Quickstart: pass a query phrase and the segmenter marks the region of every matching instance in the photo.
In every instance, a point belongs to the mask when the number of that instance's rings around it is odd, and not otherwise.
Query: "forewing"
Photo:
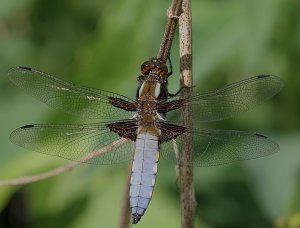
[[[200,121],[204,122],[215,121],[226,119],[233,117],[249,110],[269,99],[280,91],[283,87],[283,81],[278,77],[270,75],[259,75],[225,86],[225,87],[211,92],[203,93],[194,92],[192,96],[187,98],[183,99],[179,95],[171,99],[167,102],[163,102],[158,105],[161,112],[174,109],[174,110],[185,105],[192,105],[193,115],[193,119],[196,121]],[[181,112],[175,112],[177,119]]]
[[[64,158],[69,160],[94,164],[113,164],[127,161],[132,159],[133,152],[131,140],[120,138],[118,134],[110,131],[105,124],[75,125],[54,125],[36,124],[34,125],[27,125],[13,131],[10,136],[10,140],[15,144],[27,149],[50,155]],[[96,152],[100,156],[93,157]],[[108,152],[103,152],[104,150]]]
[[[278,144],[267,137],[259,134],[239,131],[227,130],[195,130],[195,131],[187,133],[177,137],[176,139],[162,144],[160,149],[162,157],[170,161],[186,165],[203,166],[212,166],[225,164],[237,161],[252,159],[266,156],[278,152],[280,148]],[[182,156],[183,148],[182,150],[183,144],[187,142],[187,134],[191,134],[191,142],[189,146],[193,149],[193,161],[192,163],[185,161]]]
[[[125,111],[112,105],[112,102],[120,107],[125,104],[134,104],[134,101],[124,96],[114,93],[101,90],[78,86],[35,69],[27,67],[17,67],[9,70],[8,77],[13,83],[34,97],[51,107],[63,111],[67,113],[81,116],[86,118],[99,119],[99,118],[112,120],[129,118],[134,114],[129,106],[129,111]],[[123,103],[119,101],[124,101]]]

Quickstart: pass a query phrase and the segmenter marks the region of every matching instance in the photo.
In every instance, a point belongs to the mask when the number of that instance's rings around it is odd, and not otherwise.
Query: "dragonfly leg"
[[[168,72],[167,77],[171,76],[173,73],[173,68],[171,60],[170,55],[168,55],[168,60],[170,67],[170,72]]]
[[[168,93],[169,98],[170,97],[174,97],[180,94],[183,90],[187,89],[191,89],[195,87],[196,86],[190,86],[192,87],[186,86],[182,86],[175,94],[171,93]]]

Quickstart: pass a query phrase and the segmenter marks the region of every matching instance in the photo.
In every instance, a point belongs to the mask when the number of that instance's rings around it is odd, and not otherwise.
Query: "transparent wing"
[[[211,92],[203,93],[194,92],[192,97],[189,97],[185,99],[181,99],[179,95],[171,99],[167,102],[160,104],[159,106],[161,110],[170,110],[175,109],[179,106],[183,106],[191,103],[193,110],[193,117],[195,121],[200,121],[205,122],[222,120],[233,117],[249,110],[269,99],[280,91],[283,87],[283,81],[278,77],[270,75],[259,75],[225,86],[225,87]],[[180,112],[174,112],[175,118],[179,118]]]
[[[258,134],[239,131],[227,130],[194,130],[196,131],[190,132],[192,141],[189,145],[193,150],[193,163],[188,163],[182,159],[182,145],[187,142],[186,134],[177,137],[177,139],[173,141],[169,141],[161,145],[161,156],[170,161],[189,165],[200,166],[212,166],[230,163],[236,161],[252,159],[266,156],[278,152],[280,148],[278,144],[265,136]]]
[[[128,104],[132,104],[134,101],[124,96],[114,93],[101,90],[78,86],[55,77],[51,75],[29,67],[17,67],[9,70],[8,77],[13,83],[34,97],[50,106],[50,107],[58,109],[67,113],[81,116],[88,118],[96,119],[100,118],[112,120],[115,119],[123,119],[130,118],[133,114],[132,110],[127,112],[115,107],[111,103],[111,99],[116,99],[120,101],[123,101]]]
[[[69,160],[83,162],[93,164],[113,164],[131,160],[133,155],[132,145],[131,141],[123,138],[121,139],[118,134],[110,131],[105,124],[75,125],[51,125],[38,124],[34,125],[27,125],[13,131],[10,136],[10,140],[15,144],[27,149],[50,155],[64,158]],[[110,150],[96,157],[90,158],[93,153],[100,153],[104,149]]]

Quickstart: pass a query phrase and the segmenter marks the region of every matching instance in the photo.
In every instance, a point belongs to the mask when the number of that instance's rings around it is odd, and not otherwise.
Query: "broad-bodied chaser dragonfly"
[[[179,163],[183,165],[210,166],[223,164],[235,161],[262,157],[279,151],[279,145],[267,137],[260,134],[229,130],[208,130],[192,129],[179,122],[176,123],[167,119],[166,114],[170,112],[175,112],[188,105],[192,108],[194,121],[215,121],[229,118],[246,111],[267,100],[279,92],[283,86],[282,80],[276,76],[268,75],[260,75],[243,80],[214,91],[204,93],[194,92],[191,96],[183,97],[179,94],[171,97],[168,93],[167,86],[167,81],[170,74],[166,65],[160,59],[152,58],[141,65],[141,74],[138,78],[139,84],[135,100],[115,93],[75,85],[29,67],[17,67],[9,70],[9,78],[14,84],[51,107],[73,114],[88,118],[105,119],[109,121],[91,124],[52,125],[46,124],[36,124],[26,125],[12,132],[10,138],[13,143],[30,150],[71,160],[82,162],[81,158],[122,138],[128,139],[117,147],[113,147],[111,151],[84,161],[93,164],[110,164],[133,160],[130,187],[130,205],[134,224],[138,223],[148,206],[151,199],[156,179],[157,167],[160,155],[167,160]],[[192,163],[184,161],[180,155],[182,151],[183,139],[187,134],[191,137],[194,154]],[[179,153],[174,153],[174,142]],[[136,146],[132,149],[132,145]]]

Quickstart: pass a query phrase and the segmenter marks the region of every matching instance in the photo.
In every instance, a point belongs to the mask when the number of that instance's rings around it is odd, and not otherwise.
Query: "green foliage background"
[[[281,152],[270,157],[218,167],[202,168],[195,169],[195,182],[197,202],[197,227],[299,227],[300,221],[300,117],[300,3],[296,0],[202,0],[192,2],[193,18],[194,81],[198,89],[205,91],[258,74],[267,73],[280,76],[285,82],[285,89],[269,102],[237,118],[203,126],[213,128],[234,129],[258,132],[268,135],[281,145]],[[78,84],[104,89],[134,97],[136,88],[136,77],[139,73],[140,63],[157,54],[166,21],[166,11],[171,1],[147,1],[133,0],[129,1],[63,0],[42,1],[34,0],[0,0],[0,176],[0,180],[36,174],[67,162],[60,159],[28,152],[11,144],[8,139],[9,133],[21,125],[33,123],[87,123],[91,120],[79,119],[51,110],[11,85],[6,76],[8,68],[15,65],[32,66]],[[127,170],[127,164],[116,166],[101,166],[84,165],[72,171],[51,179],[21,187],[0,187],[0,227],[36,227],[70,227],[75,228],[116,227],[118,223]],[[174,168],[171,164],[161,161],[156,188],[151,204],[138,226],[143,227],[180,227],[180,208]],[[170,83],[170,91],[178,90],[178,40],[175,39],[172,51],[172,58],[175,72]]]

